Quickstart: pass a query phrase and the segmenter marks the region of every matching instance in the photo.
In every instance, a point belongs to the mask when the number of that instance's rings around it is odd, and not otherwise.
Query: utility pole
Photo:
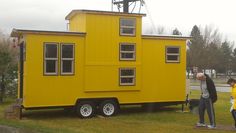
[[[113,2],[113,4],[123,4],[123,12],[125,13],[129,13],[129,3],[132,2],[141,1],[139,0],[125,0],[121,1]]]

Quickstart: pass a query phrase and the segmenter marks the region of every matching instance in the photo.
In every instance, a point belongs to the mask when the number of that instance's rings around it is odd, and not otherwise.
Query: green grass
[[[152,112],[147,112],[143,111],[140,107],[136,106],[128,107],[130,106],[124,106],[118,116],[107,118],[103,118],[97,117],[90,119],[81,119],[72,114],[64,112],[63,110],[52,110],[30,111],[23,112],[24,114],[23,120],[7,120],[3,119],[3,111],[12,101],[0,105],[0,125],[5,125],[19,128],[25,130],[25,132],[29,131],[30,133],[34,131],[42,133],[158,133],[181,133],[185,132],[192,133],[204,132],[208,133],[224,133],[227,131],[221,131],[201,130],[201,131],[194,129],[194,125],[198,120],[198,116],[191,113],[183,113],[175,112],[181,109],[181,106],[173,106],[157,109]],[[216,115],[216,120],[217,124],[222,125],[232,125],[233,121],[231,115],[229,111],[229,99],[230,93],[219,93],[219,99],[215,105]],[[191,96],[193,98],[199,98],[199,91],[192,91]],[[207,116],[205,120],[208,120]]]

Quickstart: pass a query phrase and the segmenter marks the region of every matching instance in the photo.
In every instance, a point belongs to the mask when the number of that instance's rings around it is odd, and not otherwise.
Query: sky
[[[177,28],[181,31],[183,35],[188,36],[190,33],[193,26],[196,25],[202,27],[209,25],[217,29],[223,34],[222,38],[226,38],[231,41],[236,41],[236,0],[145,0],[147,7],[143,6],[141,12],[148,14],[143,20],[143,32],[148,28],[157,28],[158,26],[165,27],[166,33],[169,34],[172,29]],[[3,32],[10,33],[13,28],[29,29],[42,30],[51,30],[62,31],[66,30],[67,21],[65,21],[65,17],[71,10],[76,9],[100,10],[111,11],[111,0],[0,0],[0,28]],[[114,6],[115,12],[117,10]],[[152,26],[152,22],[154,26]]]

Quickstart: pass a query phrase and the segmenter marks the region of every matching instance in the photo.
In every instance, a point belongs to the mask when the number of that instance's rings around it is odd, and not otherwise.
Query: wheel
[[[112,100],[106,100],[102,102],[99,106],[100,113],[104,116],[108,117],[111,116],[115,115],[118,111],[119,109],[119,107],[116,101]]]
[[[82,101],[78,103],[76,107],[76,112],[79,117],[84,118],[90,118],[94,116],[95,112],[95,107],[93,102],[87,101]]]

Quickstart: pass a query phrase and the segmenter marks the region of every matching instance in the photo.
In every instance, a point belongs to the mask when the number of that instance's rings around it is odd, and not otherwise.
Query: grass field
[[[22,120],[7,120],[3,119],[3,111],[5,107],[9,105],[13,101],[9,100],[8,102],[0,106],[0,125],[5,125],[19,128],[25,130],[24,133],[40,132],[45,133],[184,133],[182,132],[191,133],[205,132],[214,133],[224,133],[227,131],[209,130],[202,130],[194,129],[194,125],[198,120],[198,116],[191,113],[182,113],[176,112],[181,109],[181,106],[173,106],[157,109],[152,112],[146,112],[137,106],[122,106],[121,112],[116,116],[108,118],[97,117],[90,119],[81,119],[73,114],[67,113],[63,110],[50,110],[32,111],[28,111],[24,112],[24,116]],[[217,102],[215,106],[216,114],[216,121],[218,125],[226,125],[231,126],[233,122],[231,115],[229,111],[229,99],[230,93],[218,93],[219,100]],[[200,94],[198,91],[192,91],[191,96],[193,98],[198,98]],[[209,119],[206,117],[207,123]]]

